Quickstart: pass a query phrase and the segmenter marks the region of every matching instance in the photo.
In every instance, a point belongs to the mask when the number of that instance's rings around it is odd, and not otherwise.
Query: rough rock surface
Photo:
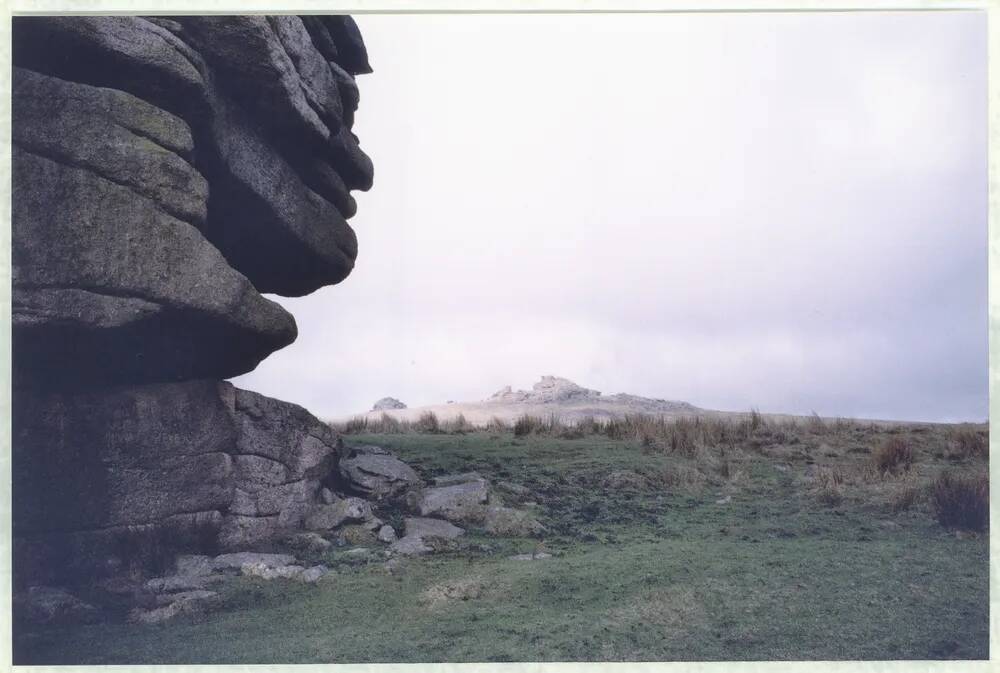
[[[17,552],[26,561],[47,550],[58,559],[100,564],[86,549],[92,546],[114,557],[138,553],[136,540],[160,538],[178,551],[201,551],[209,538],[217,548],[245,549],[299,527],[308,510],[319,502],[320,480],[333,469],[337,456],[337,440],[330,428],[300,407],[240,390],[225,382],[194,381],[174,384],[154,384],[74,393],[23,391],[16,397],[13,410],[14,528]]]
[[[363,44],[350,17],[190,16],[163,21],[134,16],[16,17],[13,32],[13,337],[16,382],[22,386],[132,383],[232,376],[251,370],[267,354],[290,343],[297,336],[293,317],[259,292],[300,295],[342,280],[353,269],[357,239],[345,220],[355,212],[350,190],[370,188],[373,169],[350,130],[358,100],[354,74],[370,71]]]
[[[542,376],[539,382],[535,383],[531,392],[521,391],[512,392],[509,386],[494,394],[490,400],[505,401],[512,399],[519,401],[529,401],[541,403],[564,402],[574,400],[588,400],[595,399],[601,396],[599,391],[585,388],[567,379],[553,376]]]
[[[318,530],[323,531],[335,528],[345,523],[353,523],[371,521],[375,518],[370,503],[362,499],[354,497],[342,498],[330,504],[322,503],[314,505],[306,514],[304,524],[308,530]]]
[[[407,405],[396,398],[390,397],[384,397],[377,401],[373,406],[372,411],[378,411],[392,409],[406,409]]]
[[[462,535],[464,530],[446,521],[438,519],[418,517],[407,517],[404,521],[404,532],[406,536],[413,536],[422,538],[427,537],[439,537],[447,539],[453,539]]]
[[[423,517],[434,515],[453,521],[463,521],[478,520],[482,518],[489,495],[489,486],[485,479],[473,479],[443,486],[430,487],[415,493],[412,499],[412,507]]]
[[[372,186],[373,168],[351,129],[359,100],[355,75],[371,71],[357,26],[349,16],[246,16],[26,16],[13,19],[12,187],[13,511],[15,579],[20,588],[66,580],[86,584],[102,574],[135,579],[135,590],[149,598],[131,618],[151,624],[200,607],[219,568],[218,552],[267,549],[298,532],[315,509],[342,501],[326,488],[338,479],[339,440],[327,426],[298,406],[237,389],[222,380],[252,370],[266,355],[293,342],[298,332],[293,317],[263,294],[302,295],[344,279],[353,268],[358,242],[347,221],[357,209],[351,192]],[[363,494],[388,493],[416,477],[392,463]],[[255,563],[276,572],[268,560],[241,558],[229,571]],[[365,527],[381,526],[366,502]],[[170,577],[175,552],[187,552]],[[321,576],[321,570],[302,569],[302,576]]]
[[[377,447],[368,446],[347,448],[339,463],[340,473],[346,484],[347,488],[364,496],[379,500],[392,496],[408,488],[421,484],[421,479],[411,467],[384,449]]]
[[[390,553],[406,556],[420,555],[429,553],[434,550],[425,543],[423,538],[416,536],[411,536],[407,535],[399,539],[389,546]]]

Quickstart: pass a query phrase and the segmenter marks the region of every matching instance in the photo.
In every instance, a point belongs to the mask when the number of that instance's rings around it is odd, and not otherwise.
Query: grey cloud
[[[507,383],[524,388],[542,373],[558,374],[602,390],[684,399],[705,407],[934,420],[981,419],[987,416],[986,259],[986,48],[983,12],[873,14],[566,16],[359,16],[376,73],[364,79],[356,129],[377,168],[375,188],[358,196],[359,256],[355,272],[342,284],[300,299],[281,301],[299,320],[300,339],[238,382],[247,387],[304,404],[322,416],[360,412],[386,394],[413,404],[480,398]]]

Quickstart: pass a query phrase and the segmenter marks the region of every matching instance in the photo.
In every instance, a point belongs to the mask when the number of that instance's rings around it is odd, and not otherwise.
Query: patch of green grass
[[[829,420],[800,429],[775,428],[750,417],[745,440],[673,451],[636,439],[614,439],[593,433],[571,438],[534,433],[515,436],[511,430],[460,434],[364,434],[348,437],[348,443],[378,444],[397,453],[427,477],[475,469],[493,482],[508,481],[527,486],[532,493],[516,497],[518,507],[531,508],[548,530],[543,540],[488,537],[473,528],[448,552],[407,560],[391,574],[377,560],[346,562],[342,551],[329,552],[337,573],[315,586],[238,577],[225,585],[221,610],[157,626],[105,624],[20,633],[16,641],[18,662],[58,664],[304,663],[472,661],[936,659],[986,658],[988,651],[988,537],[956,534],[939,525],[928,500],[907,495],[927,488],[946,467],[954,474],[985,474],[986,456],[978,451],[948,452],[951,430],[937,425],[898,431]],[[871,451],[892,435],[904,435],[913,455],[911,469],[895,474],[872,470]],[[821,503],[818,493],[827,481],[835,481],[841,497],[837,503]],[[540,550],[554,554],[546,560],[515,561],[509,555]]]

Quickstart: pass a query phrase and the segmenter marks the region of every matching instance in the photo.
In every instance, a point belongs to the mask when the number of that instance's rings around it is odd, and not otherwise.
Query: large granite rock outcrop
[[[350,17],[211,16],[160,18],[80,17],[16,17],[13,34],[13,316],[16,384],[23,386],[113,384],[229,377],[249,371],[271,352],[295,340],[294,319],[260,292],[297,296],[344,279],[353,267],[358,242],[346,220],[356,209],[349,190],[370,188],[373,168],[350,129],[359,98],[353,75],[371,70],[356,27]]]
[[[351,272],[357,253],[356,236],[347,222],[357,208],[350,191],[372,186],[372,165],[351,130],[360,97],[354,75],[370,72],[365,48],[353,19],[345,16],[63,16],[13,19],[12,179],[13,371],[13,522],[16,583],[86,577],[162,562],[177,553],[260,549],[303,529],[305,519],[325,503],[323,481],[338,475],[338,439],[327,426],[299,407],[235,388],[221,380],[244,373],[297,337],[294,318],[264,293],[298,296],[341,281]]]

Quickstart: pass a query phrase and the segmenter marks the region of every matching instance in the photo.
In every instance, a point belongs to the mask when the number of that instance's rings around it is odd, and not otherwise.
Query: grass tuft
[[[988,477],[984,475],[970,476],[962,476],[944,471],[931,486],[931,502],[938,520],[941,525],[947,528],[976,531],[983,531],[987,529],[989,514],[989,486]]]
[[[905,438],[897,435],[889,437],[884,441],[873,451],[872,458],[873,465],[878,473],[883,475],[890,474],[896,474],[902,471],[909,470],[915,459],[913,448]]]

